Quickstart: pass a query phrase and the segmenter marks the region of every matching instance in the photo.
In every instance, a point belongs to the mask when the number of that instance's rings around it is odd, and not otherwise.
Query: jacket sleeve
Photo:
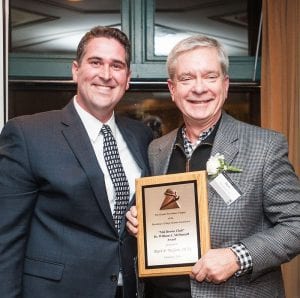
[[[21,292],[22,276],[26,242],[31,217],[37,195],[37,188],[30,167],[30,162],[28,159],[28,150],[24,136],[21,129],[15,120],[7,122],[0,136],[0,297],[4,297],[8,298],[21,296]]]
[[[270,224],[261,227],[261,232],[256,233],[241,242],[247,247],[252,257],[253,263],[253,271],[252,278],[254,278],[262,273],[289,261],[300,252],[300,185],[299,180],[292,167],[288,159],[288,146],[286,140],[281,134],[275,133],[271,133],[265,154],[258,158],[264,158],[262,176],[262,210],[266,219]]]

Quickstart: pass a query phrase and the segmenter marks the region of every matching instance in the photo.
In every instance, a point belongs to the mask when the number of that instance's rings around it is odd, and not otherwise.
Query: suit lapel
[[[237,124],[236,126],[235,120],[229,116],[225,113],[223,113],[220,125],[216,135],[212,149],[211,155],[215,155],[217,153],[223,154],[225,158],[225,161],[230,164],[233,160],[237,154],[239,150],[237,145],[238,137]]]
[[[116,116],[115,118],[117,126],[121,133],[130,151],[138,166],[140,167],[141,171],[141,177],[149,175],[149,171],[148,166],[145,162],[145,160],[142,155],[141,150],[139,150],[140,146],[138,139],[140,137],[134,133],[136,132],[131,128],[128,127],[128,123],[126,119],[121,117]],[[123,235],[125,231],[125,225],[126,221],[124,218],[120,226],[120,234]],[[129,202],[129,204],[127,210],[129,210],[132,205],[135,204],[135,198]]]
[[[174,130],[164,138],[164,141],[159,143],[159,147],[157,151],[155,151],[155,155],[150,157],[153,161],[154,169],[150,169],[154,172],[154,174],[163,174],[167,173],[169,163],[172,153],[176,138],[178,130],[177,128],[176,130]]]
[[[64,127],[62,130],[62,132],[68,144],[76,157],[82,168],[85,172],[89,181],[91,187],[94,193],[100,208],[102,212],[107,220],[108,224],[115,230],[112,215],[107,196],[105,185],[104,177],[87,134],[78,114],[77,113],[72,102],[63,109],[63,116],[62,123]]]
[[[239,150],[237,146],[238,136],[237,127],[235,122],[236,121],[225,113],[223,112],[221,122],[218,129],[217,133],[215,137],[211,153],[212,156],[218,153],[223,154],[227,163],[231,164],[234,159],[238,153]],[[208,192],[209,204],[213,198],[217,196],[215,192],[209,184],[208,187]]]
[[[138,136],[133,133],[135,132],[131,129],[129,129],[128,124],[125,119],[116,116],[116,123],[130,151],[139,167],[141,168],[142,172],[142,176],[148,175],[148,168],[142,155],[140,150],[139,149],[140,147],[138,143]]]

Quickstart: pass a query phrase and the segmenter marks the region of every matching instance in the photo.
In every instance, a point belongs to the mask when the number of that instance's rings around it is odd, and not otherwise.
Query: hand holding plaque
[[[136,180],[136,195],[139,224],[138,243],[138,268],[140,277],[167,275],[176,275],[189,274],[192,267],[197,261],[210,247],[206,173],[205,171],[198,171],[179,174],[175,174],[156,176],[141,178]]]

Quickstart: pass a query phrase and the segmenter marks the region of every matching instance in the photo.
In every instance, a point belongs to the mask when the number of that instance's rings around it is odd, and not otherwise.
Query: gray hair
[[[215,48],[217,51],[219,59],[221,66],[222,72],[224,76],[228,75],[229,61],[228,56],[223,47],[216,39],[205,36],[199,35],[195,35],[197,36],[192,36],[185,39],[176,44],[169,54],[167,60],[167,68],[170,80],[174,78],[176,65],[178,56],[184,53],[194,50],[198,48]]]

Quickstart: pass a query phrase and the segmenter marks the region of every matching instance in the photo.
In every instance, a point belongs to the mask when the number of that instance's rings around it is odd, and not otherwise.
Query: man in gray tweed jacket
[[[227,171],[219,174],[227,186],[222,195],[214,183],[208,185],[210,226],[212,248],[195,263],[190,276],[154,277],[145,279],[146,288],[145,295],[152,298],[225,297],[284,297],[284,291],[280,265],[290,260],[300,252],[300,183],[288,159],[288,148],[286,140],[281,134],[250,125],[236,120],[221,110],[227,96],[229,84],[228,69],[228,58],[223,48],[216,40],[201,36],[194,36],[179,42],[169,54],[167,65],[170,78],[168,84],[172,99],[183,114],[184,125],[151,143],[148,151],[152,175],[157,175],[200,170],[205,170],[208,159],[210,168],[218,169],[220,158],[227,166]],[[127,213],[127,228],[133,235],[138,232],[138,221],[136,217],[136,207]],[[232,172],[230,167],[236,167]]]

